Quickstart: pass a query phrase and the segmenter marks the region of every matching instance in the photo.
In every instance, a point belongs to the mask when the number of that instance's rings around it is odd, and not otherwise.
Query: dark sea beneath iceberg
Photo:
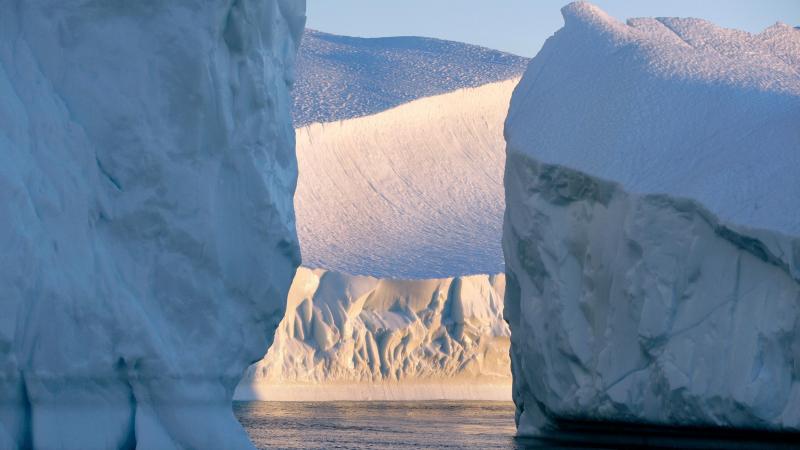
[[[488,449],[515,449],[526,447],[515,442],[514,404],[510,402],[487,402],[473,401],[453,402],[437,401],[415,402],[234,402],[234,411],[258,449],[461,449],[465,448]]]
[[[601,427],[578,422],[563,424],[566,430],[552,435],[547,440],[515,438],[514,405],[509,402],[457,401],[369,402],[234,402],[234,412],[258,449],[521,449],[654,448],[661,449],[684,448],[723,449],[800,449],[800,435],[754,433],[741,430],[641,428],[618,424],[605,424]]]

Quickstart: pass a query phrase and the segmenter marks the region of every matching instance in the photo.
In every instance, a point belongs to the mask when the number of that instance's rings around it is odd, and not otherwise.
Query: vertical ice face
[[[287,85],[291,82],[293,58],[304,26],[304,1],[284,0],[88,2],[80,0],[1,1],[0,23],[0,329],[0,448],[28,447],[47,448],[247,448],[251,445],[230,411],[230,400],[236,383],[247,365],[262,356],[284,311],[286,295],[299,258],[292,201],[297,173]]]
[[[289,292],[286,314],[275,335],[275,342],[263,360],[250,367],[237,389],[237,398],[277,400],[402,400],[457,399],[508,400],[510,395],[509,329],[502,316],[504,275],[475,275],[436,279],[382,279],[300,267]]]
[[[561,419],[607,420],[674,425],[704,425],[800,430],[800,207],[800,31],[779,23],[757,35],[721,28],[697,19],[634,19],[623,25],[587,3],[574,3],[564,8],[565,27],[554,35],[533,60],[513,96],[507,121],[506,204],[503,244],[507,275],[505,314],[511,329],[514,388],[519,434],[543,433]]]

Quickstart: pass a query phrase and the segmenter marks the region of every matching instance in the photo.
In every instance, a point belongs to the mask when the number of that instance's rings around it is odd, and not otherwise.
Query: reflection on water
[[[460,449],[465,448],[490,449],[619,448],[691,448],[714,449],[800,449],[800,433],[768,433],[742,430],[656,427],[619,423],[597,423],[573,421],[561,421],[558,431],[549,432],[545,439],[528,440],[514,439],[514,404],[509,402],[461,402],[430,401],[418,402],[234,402],[234,411],[255,444],[258,448],[311,449]]]
[[[514,404],[509,402],[440,402],[234,402],[234,411],[258,449],[275,448],[298,449],[314,448],[319,449],[352,449],[447,448],[512,449],[523,448],[514,439]]]

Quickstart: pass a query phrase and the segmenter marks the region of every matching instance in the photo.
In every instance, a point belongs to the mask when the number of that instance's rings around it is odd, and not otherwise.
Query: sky
[[[564,24],[559,9],[569,1],[563,0],[307,0],[307,27],[330,33],[366,37],[395,36],[422,36],[446,39],[480,45],[525,56],[534,56],[547,38]],[[631,17],[654,16],[700,17],[726,27],[758,32],[778,21],[800,27],[800,0],[594,0],[593,3],[620,20]]]

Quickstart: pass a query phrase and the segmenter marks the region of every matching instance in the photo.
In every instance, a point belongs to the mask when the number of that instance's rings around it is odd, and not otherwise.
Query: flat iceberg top
[[[503,187],[504,146],[502,127],[513,88],[518,82],[514,79],[417,100],[377,114],[329,124],[315,124],[297,130],[297,154],[299,173],[295,204],[303,264],[351,274],[393,278],[437,278],[479,273],[499,273],[504,271],[501,243],[504,204]]]
[[[663,193],[698,200],[726,222],[800,235],[800,30],[779,23],[758,34],[722,28],[700,19],[640,18],[621,23],[589,3],[577,2],[562,8],[566,25],[547,41],[538,55],[534,58],[516,90],[506,124],[507,151],[528,154],[545,163],[558,164],[621,183],[627,190],[640,193]]]

